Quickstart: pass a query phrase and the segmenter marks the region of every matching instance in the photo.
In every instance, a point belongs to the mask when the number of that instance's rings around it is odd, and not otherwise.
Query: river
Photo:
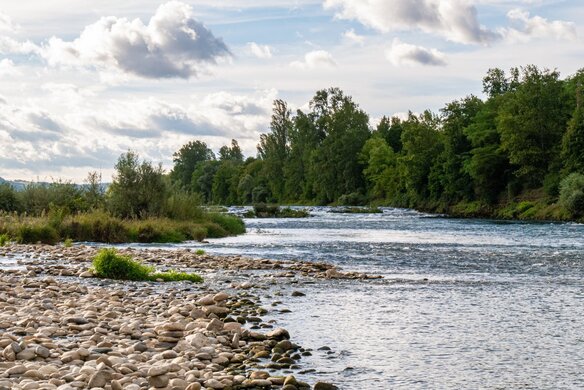
[[[275,311],[270,315],[291,332],[294,341],[313,349],[313,356],[303,359],[303,368],[317,370],[302,377],[308,380],[325,380],[340,384],[342,389],[462,389],[490,388],[555,389],[584,388],[584,224],[526,223],[442,218],[403,209],[384,209],[382,214],[335,214],[324,208],[316,208],[308,219],[246,219],[248,234],[209,242],[203,246],[211,254],[240,254],[256,257],[332,262],[343,269],[383,275],[384,280],[364,281],[321,281],[297,286],[307,296],[298,298],[286,298],[284,306],[292,312],[284,314]],[[331,351],[317,349],[324,346]]]

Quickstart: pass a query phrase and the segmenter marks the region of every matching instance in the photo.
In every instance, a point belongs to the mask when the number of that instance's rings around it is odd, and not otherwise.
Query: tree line
[[[556,205],[547,211],[578,216],[584,211],[583,177],[584,169],[584,120],[582,112],[582,88],[584,69],[563,80],[557,71],[529,65],[506,72],[497,68],[489,70],[483,80],[484,99],[472,95],[448,103],[438,112],[409,113],[406,118],[383,117],[373,129],[369,117],[352,98],[336,87],[318,91],[311,100],[309,110],[292,112],[284,100],[275,100],[269,132],[260,136],[257,156],[244,159],[236,140],[222,148],[217,156],[201,141],[190,141],[174,154],[174,167],[169,176],[178,187],[201,195],[204,202],[220,204],[245,204],[261,202],[319,204],[364,204],[369,202],[443,212],[467,208],[489,212],[495,208],[523,200],[523,207]]]
[[[316,91],[307,110],[292,111],[284,100],[275,100],[269,131],[260,136],[256,156],[245,158],[236,140],[222,147],[216,155],[203,141],[194,140],[182,146],[173,156],[174,167],[167,175],[161,167],[140,159],[136,153],[129,151],[119,157],[113,182],[105,193],[94,172],[84,187],[63,183],[54,183],[48,187],[31,185],[20,196],[0,185],[0,210],[19,209],[37,213],[49,204],[66,204],[70,211],[105,208],[118,217],[165,216],[179,218],[193,205],[200,203],[225,205],[264,203],[360,205],[371,203],[466,215],[577,218],[584,214],[584,122],[582,100],[584,69],[562,80],[558,71],[529,65],[506,72],[497,68],[489,70],[483,79],[484,99],[471,95],[448,103],[437,112],[408,113],[406,118],[383,116],[375,127],[370,126],[370,118],[353,99],[338,88]]]

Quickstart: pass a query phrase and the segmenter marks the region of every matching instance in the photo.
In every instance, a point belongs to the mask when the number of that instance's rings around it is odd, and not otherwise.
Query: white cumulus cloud
[[[261,45],[255,42],[249,42],[247,45],[247,52],[254,56],[261,59],[268,59],[272,57],[272,51],[269,45]]]
[[[498,34],[480,25],[475,7],[466,0],[334,0],[324,0],[324,8],[336,10],[336,18],[357,20],[364,25],[382,32],[386,32],[398,30],[419,30],[444,37],[449,40],[460,43],[471,44],[479,43],[485,44],[499,38]]]
[[[354,29],[349,29],[343,33],[343,38],[347,41],[351,43],[360,44],[358,45],[363,45],[365,41],[365,37],[356,33]]]
[[[571,22],[555,20],[551,21],[539,16],[530,17],[530,12],[519,9],[514,9],[508,12],[507,17],[512,21],[520,25],[518,29],[512,28],[504,29],[503,33],[509,41],[528,41],[533,38],[552,38],[560,40],[575,40],[577,36],[575,24]]]
[[[312,69],[324,67],[336,67],[336,62],[330,52],[323,50],[317,50],[306,53],[303,61],[295,61],[290,64],[293,67],[301,69]]]
[[[396,66],[409,65],[417,65],[440,66],[446,65],[446,61],[444,53],[441,52],[436,49],[430,49],[420,46],[404,43],[397,38],[393,40],[391,47],[386,51],[386,56],[389,61]]]
[[[13,61],[9,59],[3,59],[1,60],[0,61],[0,77],[15,76],[21,75],[21,73],[15,65]]]
[[[93,67],[106,70],[113,70],[146,78],[189,78],[195,76],[208,64],[214,64],[219,58],[231,55],[229,50],[223,41],[216,36],[200,22],[195,19],[192,7],[179,1],[171,1],[160,6],[146,25],[139,19],[130,20],[111,16],[103,18],[85,28],[78,38],[72,41],[65,41],[54,36],[43,47],[42,55],[51,66],[70,66]]]

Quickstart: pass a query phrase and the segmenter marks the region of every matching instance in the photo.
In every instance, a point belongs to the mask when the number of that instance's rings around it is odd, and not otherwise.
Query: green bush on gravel
[[[128,256],[118,254],[116,250],[112,248],[106,248],[100,250],[93,261],[93,271],[96,277],[120,280],[143,281],[155,281],[159,279],[167,282],[172,281],[182,281],[201,282],[204,280],[199,275],[193,274],[189,274],[172,270],[167,272],[155,272],[154,267],[144,265]]]

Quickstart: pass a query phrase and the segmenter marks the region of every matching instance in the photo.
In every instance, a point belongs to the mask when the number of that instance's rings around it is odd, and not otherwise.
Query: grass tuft
[[[10,238],[8,235],[9,234],[0,234],[0,247],[5,247],[8,242],[9,244]]]
[[[196,274],[189,274],[172,270],[165,272],[155,272],[154,267],[144,265],[128,256],[118,254],[116,250],[112,248],[104,248],[99,251],[93,261],[93,272],[98,277],[119,280],[144,281],[155,281],[160,279],[167,282],[172,281],[189,281],[197,283],[202,282],[203,278]]]

